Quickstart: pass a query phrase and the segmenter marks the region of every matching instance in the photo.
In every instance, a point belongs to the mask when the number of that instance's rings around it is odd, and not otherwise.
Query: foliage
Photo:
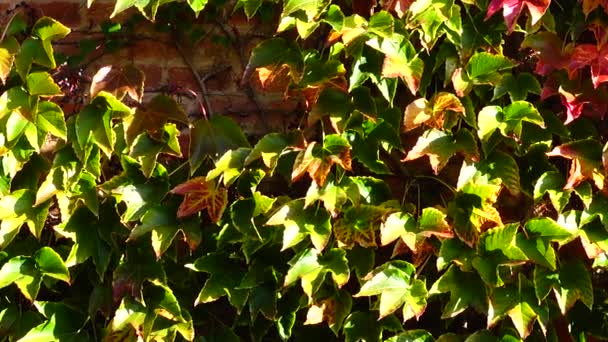
[[[220,13],[264,19],[277,33],[252,48],[241,83],[282,84],[288,99],[301,102],[306,111],[299,127],[289,132],[270,132],[262,137],[246,136],[234,121],[201,105],[201,113],[186,113],[171,94],[144,97],[145,74],[134,66],[105,66],[93,78],[85,105],[76,112],[64,112],[56,101],[67,92],[55,73],[60,60],[52,45],[71,31],[50,17],[33,18],[25,11],[15,11],[3,25],[0,42],[0,336],[7,341],[153,341],[313,340],[377,341],[578,340],[608,338],[606,276],[608,245],[608,137],[606,131],[608,7],[604,2],[404,0],[365,1],[293,0],[239,0],[234,7],[223,1],[188,0],[186,5],[175,1],[116,0],[112,17],[134,6],[147,18],[183,30],[186,24],[215,23]]]

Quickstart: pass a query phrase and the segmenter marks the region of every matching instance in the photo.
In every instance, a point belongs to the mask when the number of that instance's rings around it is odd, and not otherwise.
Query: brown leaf
[[[261,67],[256,69],[257,77],[260,83],[263,90],[271,92],[279,92],[284,93],[286,92],[291,81],[290,72],[290,67],[286,64],[281,64],[283,65],[275,66]]]
[[[405,108],[403,124],[402,131],[406,132],[416,128],[427,121],[431,118],[428,108],[428,101],[423,98],[419,98],[411,103]]]
[[[572,160],[566,185],[565,184],[564,189],[575,189],[583,180],[591,179],[600,190],[605,190],[604,185],[605,178],[603,174],[599,169],[603,166],[602,162],[591,159],[588,154],[585,153],[583,143],[576,147],[576,144],[581,141],[562,145],[556,147],[551,151],[545,154],[548,156],[560,156]],[[587,151],[591,150],[587,147]]]
[[[138,68],[132,65],[127,65],[122,67],[110,66],[101,67],[91,81],[90,94],[91,98],[93,98],[101,91],[105,91],[112,94],[120,100],[127,94],[134,100],[138,102],[142,102],[145,78],[145,74]]]
[[[165,124],[169,120],[187,124],[188,122],[188,117],[179,104],[171,97],[164,95],[157,95],[146,105],[137,109],[135,114],[125,119],[125,137],[128,144],[131,144],[136,137],[140,134],[147,131],[153,138],[160,139],[157,135],[159,131]]]
[[[179,218],[190,216],[198,212],[206,209],[209,216],[215,224],[219,221],[227,205],[228,200],[226,188],[215,184],[214,180],[206,180],[205,176],[194,178],[175,187],[171,192],[175,194],[184,195],[184,199],[179,208],[177,214]]]

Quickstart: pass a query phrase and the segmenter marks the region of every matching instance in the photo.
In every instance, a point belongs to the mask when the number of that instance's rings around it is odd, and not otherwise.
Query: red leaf
[[[550,4],[550,0],[492,0],[487,8],[486,20],[488,19],[502,8],[504,18],[508,28],[509,32],[512,32],[515,24],[525,5],[528,9],[531,17],[531,21],[533,25],[539,21],[546,11]]]
[[[537,52],[537,56],[538,60],[536,66],[535,73],[541,75],[545,75],[554,70],[558,70],[563,68],[567,65],[568,57],[563,52],[562,48],[563,42],[555,33],[546,31],[534,34],[533,34],[526,37],[522,43],[522,48],[530,48]]]
[[[184,199],[181,204],[176,215],[180,218],[192,215],[202,210],[206,209],[209,216],[213,222],[217,223],[221,217],[227,205],[227,191],[224,187],[216,186],[215,181],[209,181],[204,177],[196,177],[175,187],[171,192],[175,194],[184,195]]]
[[[413,2],[413,0],[388,0],[390,1],[385,1],[382,6],[384,10],[386,10],[394,13],[397,14],[398,18],[403,18],[403,17]]]
[[[565,124],[569,123],[581,116],[584,105],[590,101],[585,100],[582,95],[580,96],[570,93],[566,91],[560,87],[559,92],[562,104],[566,107],[567,111],[567,118]]]
[[[592,44],[581,44],[574,47],[567,67],[570,78],[573,78],[574,73],[578,70],[588,65],[591,67],[591,74],[594,87],[597,88],[601,82],[608,82],[608,45],[600,49]]]

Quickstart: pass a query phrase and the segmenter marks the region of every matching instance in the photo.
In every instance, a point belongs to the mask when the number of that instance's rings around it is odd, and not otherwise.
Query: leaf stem
[[[457,192],[457,190],[452,186],[447,183],[441,179],[437,177],[433,176],[419,175],[414,177],[417,179],[428,179],[433,180],[441,184],[448,189],[454,194],[458,193]]]

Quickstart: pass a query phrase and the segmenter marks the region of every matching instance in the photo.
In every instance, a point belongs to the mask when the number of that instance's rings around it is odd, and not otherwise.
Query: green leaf
[[[188,3],[191,9],[198,15],[205,7],[208,1],[209,0],[188,0]]]
[[[81,312],[61,302],[34,302],[36,307],[48,320],[30,330],[26,335],[19,340],[23,342],[52,341],[73,341],[87,339],[87,334],[80,330],[85,321],[85,315]]]
[[[552,219],[547,217],[543,217],[539,218],[535,218],[530,220],[526,223],[525,227],[529,232],[541,237],[545,238],[551,241],[557,241],[561,243],[565,243],[571,240],[577,236],[577,227],[572,227],[574,228],[559,224]]]
[[[214,168],[207,173],[206,179],[209,180],[215,179],[221,175],[224,185],[228,187],[238,178],[243,170],[245,160],[252,150],[249,148],[237,148],[239,149],[227,151],[216,163]]]
[[[53,80],[49,73],[45,72],[35,72],[27,75],[27,79],[26,81],[28,90],[30,95],[35,95],[44,96],[48,97],[62,94],[62,92],[58,85]]]
[[[350,314],[345,320],[343,329],[346,342],[356,342],[360,341],[373,342],[379,342],[381,337],[382,329],[376,316],[369,312],[363,312],[357,311]]]
[[[511,223],[513,224],[508,224],[502,227],[498,227],[488,230],[481,235],[479,240],[478,249],[479,250],[487,252],[498,251],[502,252],[505,256],[512,260],[527,260],[526,256],[515,244],[517,232],[519,228],[519,223]]]
[[[174,208],[169,208],[162,206],[156,206],[151,208],[145,213],[141,219],[141,224],[132,229],[130,233],[127,241],[134,240],[151,231],[152,246],[158,259],[164,253],[171,244],[180,229],[180,226],[176,218]]]
[[[467,74],[473,81],[484,82],[488,80],[498,72],[509,69],[514,67],[516,65],[509,59],[500,55],[496,55],[485,52],[477,52],[469,60],[466,67]]]
[[[52,18],[48,17],[39,18],[32,29],[32,34],[44,41],[51,40],[49,41],[57,40],[63,38],[69,34],[71,30],[56,20]]]
[[[407,161],[416,159],[426,155],[429,159],[432,168],[435,174],[439,173],[453,155],[460,152],[468,159],[477,159],[479,154],[475,140],[471,133],[465,129],[461,129],[454,135],[435,129],[430,129],[420,136],[416,144],[408,153],[406,157],[403,161]]]
[[[346,284],[350,276],[350,272],[346,257],[346,252],[342,249],[336,248],[328,250],[322,255],[318,254],[314,249],[307,249],[297,255],[289,262],[290,268],[285,277],[284,286],[288,286],[299,279],[301,280],[301,286],[310,299],[317,291],[321,285],[327,273],[331,273],[333,279],[337,286],[340,287]]]
[[[4,264],[0,270],[0,289],[14,283],[15,283],[24,296],[32,302],[37,296],[42,280],[42,276],[36,266],[35,261],[28,257],[19,256],[10,259],[7,263]]]
[[[393,16],[389,13],[385,11],[381,11],[371,16],[369,20],[368,31],[378,35],[382,37],[389,37],[393,34],[394,30]]]
[[[70,267],[82,263],[88,259],[91,258],[99,277],[103,279],[105,272],[109,265],[112,252],[112,241],[111,234],[114,232],[124,232],[123,228],[113,206],[106,204],[101,206],[99,217],[97,217],[87,209],[81,206],[76,209],[65,225],[59,230],[75,242],[66,261],[66,266]]]
[[[208,157],[214,159],[218,158],[229,150],[241,147],[250,147],[250,146],[240,127],[231,119],[226,116],[220,115],[216,115],[207,120],[202,119],[195,122],[190,132],[189,158],[191,175],[200,167],[204,159]]]
[[[540,84],[535,76],[526,72],[522,72],[515,76],[509,73],[503,74],[500,81],[494,89],[492,100],[495,100],[508,93],[512,102],[526,100],[529,93],[540,95],[541,93],[541,88]]]
[[[62,259],[59,254],[49,247],[43,247],[35,253],[34,258],[39,268],[39,271],[44,275],[70,283],[70,274],[67,267]]]
[[[210,275],[197,297],[194,305],[215,301],[225,295],[227,295],[230,303],[240,311],[244,305],[247,298],[248,290],[237,288],[242,280],[245,273],[243,269],[237,261],[229,259],[227,255],[219,254],[209,254],[199,258],[192,264],[186,264],[185,266],[196,271],[210,273]]]
[[[265,166],[272,170],[274,169],[282,151],[288,146],[288,138],[286,135],[279,133],[269,133],[260,139],[255,145],[245,160],[243,165],[248,166],[256,160],[261,158]]]
[[[313,207],[305,208],[305,202],[301,199],[297,199],[289,202],[282,207],[267,220],[266,225],[282,225],[285,227],[283,235],[283,245],[282,250],[292,247],[303,240],[306,236],[310,236],[312,243],[318,251],[322,251],[328,242],[331,232],[330,215],[324,210],[320,210]]]
[[[409,330],[403,333],[394,336],[388,339],[384,340],[384,342],[434,342],[435,340],[432,335],[428,331],[420,329],[414,330]]]
[[[520,249],[525,254],[527,258],[538,264],[548,268],[552,270],[556,270],[556,255],[555,251],[547,239],[540,238],[526,238],[524,234],[520,233],[516,237],[516,247]]]
[[[572,191],[567,189],[563,189],[566,183],[566,181],[562,174],[556,171],[547,171],[540,176],[536,182],[533,195],[535,201],[541,201],[545,193],[547,193],[553,206],[558,213],[561,213],[570,200],[570,195]]]
[[[558,304],[562,314],[565,314],[574,304],[578,299],[591,310],[594,302],[594,294],[590,271],[581,260],[567,259],[560,264],[559,277],[559,284],[554,288]]]
[[[329,5],[330,1],[326,0],[287,0],[284,2],[283,9],[281,16],[282,18],[290,15],[298,11],[304,11],[309,22],[318,17],[322,10],[324,9]]]
[[[415,278],[415,267],[404,261],[392,261],[384,264],[376,269],[365,278],[360,290],[354,297],[380,295],[380,306],[379,311],[380,319],[392,313],[404,304],[403,313],[404,321],[414,317],[419,318],[422,314],[426,306],[426,302],[427,292],[425,282]]]
[[[57,137],[64,140],[67,140],[67,129],[62,109],[56,104],[51,102],[43,101],[38,104],[38,110],[36,118],[36,124],[37,128],[45,132],[48,132]]]
[[[535,320],[538,320],[542,327],[547,325],[549,317],[549,310],[545,305],[541,306],[537,301],[532,284],[520,273],[517,285],[495,289],[491,299],[491,314],[488,318],[488,322],[492,325],[507,315],[510,317],[518,332],[522,338],[526,338],[531,332]]]
[[[441,293],[450,292],[450,299],[444,308],[442,314],[442,318],[449,318],[454,317],[462,312],[470,306],[480,312],[487,312],[488,303],[486,290],[486,286],[478,275],[473,272],[463,272],[453,265],[433,284],[429,291],[429,295]]]
[[[482,160],[478,166],[477,166],[479,170],[490,175],[491,178],[500,178],[505,187],[516,197],[521,191],[519,168],[518,164],[512,156],[499,151],[493,151],[486,159]]]
[[[346,190],[340,185],[335,184],[334,179],[329,179],[323,187],[319,188],[315,182],[312,182],[306,194],[304,207],[306,208],[316,201],[321,200],[325,208],[331,213],[332,217],[336,217],[343,205],[347,202],[348,198]]]

